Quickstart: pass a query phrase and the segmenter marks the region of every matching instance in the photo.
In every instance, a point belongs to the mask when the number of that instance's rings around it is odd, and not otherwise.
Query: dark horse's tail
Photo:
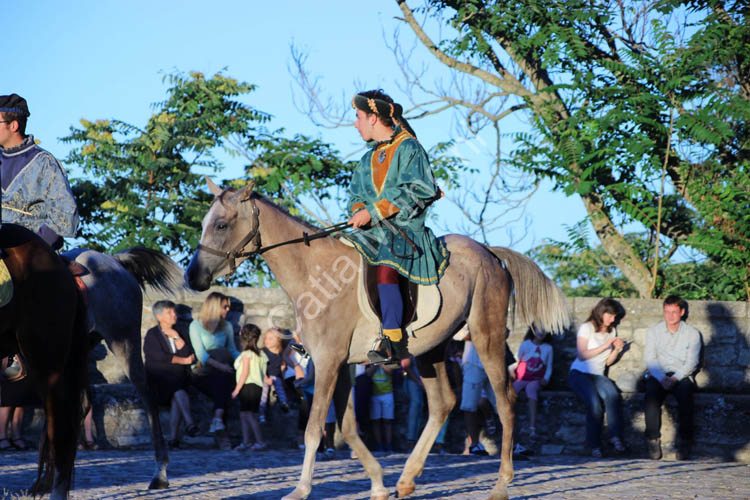
[[[118,253],[113,256],[135,278],[143,290],[147,284],[163,292],[174,295],[178,290],[186,288],[183,270],[168,256],[157,250],[139,246]]]

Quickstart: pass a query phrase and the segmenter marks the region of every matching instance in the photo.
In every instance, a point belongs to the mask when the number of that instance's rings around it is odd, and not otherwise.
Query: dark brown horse
[[[34,493],[51,488],[50,499],[66,499],[71,483],[82,413],[82,402],[86,385],[86,361],[88,350],[86,327],[86,313],[73,277],[62,259],[35,234],[20,226],[4,223],[0,228],[0,247],[5,253],[4,261],[12,278],[14,293],[10,302],[0,309],[0,357],[20,352],[26,362],[30,378],[43,404],[46,418],[45,431],[41,439],[37,482],[34,487]]]

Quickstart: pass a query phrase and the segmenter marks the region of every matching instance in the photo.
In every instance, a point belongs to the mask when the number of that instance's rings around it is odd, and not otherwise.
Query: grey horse
[[[296,487],[283,500],[304,499],[311,493],[315,453],[330,402],[333,396],[341,435],[359,458],[371,480],[371,500],[388,499],[389,493],[383,483],[383,469],[357,434],[347,364],[367,362],[367,352],[377,335],[377,328],[360,312],[357,289],[360,258],[356,251],[335,238],[327,237],[301,244],[278,245],[316,230],[253,191],[253,181],[243,189],[223,191],[209,180],[209,188],[216,197],[202,222],[202,240],[185,273],[189,286],[197,290],[206,290],[215,277],[228,273],[249,254],[260,253],[294,306],[301,338],[315,365],[315,394],[305,435],[305,453],[301,476]],[[444,351],[447,341],[467,323],[476,348],[494,390],[503,430],[499,476],[488,498],[508,499],[507,486],[513,478],[512,450],[515,394],[509,382],[505,363],[506,321],[512,292],[515,288],[515,309],[525,325],[533,323],[547,331],[561,331],[570,320],[562,293],[531,260],[511,250],[487,247],[469,238],[458,235],[446,235],[444,240],[450,253],[450,262],[438,286],[443,298],[437,318],[409,338],[409,351],[416,356],[428,398],[429,416],[427,423],[396,485],[399,498],[409,495],[415,490],[415,478],[421,474],[427,456],[439,431],[455,403],[455,396],[449,385],[444,362]]]
[[[174,261],[159,251],[140,247],[135,247],[111,256],[93,250],[77,249],[65,253],[64,256],[84,266],[88,272],[81,277],[87,289],[88,301],[88,332],[93,342],[103,339],[124,373],[134,385],[147,411],[155,453],[156,469],[148,489],[164,489],[169,485],[167,476],[168,454],[160,422],[158,406],[151,396],[147,388],[145,372],[141,351],[141,325],[143,301],[142,290],[147,284],[167,293],[173,293],[183,287],[182,270]]]

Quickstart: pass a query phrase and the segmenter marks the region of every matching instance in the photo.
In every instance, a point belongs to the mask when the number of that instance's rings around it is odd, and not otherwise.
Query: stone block
[[[734,346],[726,346],[723,350],[713,346],[709,346],[704,349],[704,367],[710,370],[714,367],[733,367],[737,366],[738,354]]]
[[[584,317],[578,321],[585,321],[586,318],[591,311],[601,299],[600,298],[584,297],[577,297],[573,305],[573,312],[576,319],[578,319],[580,316]],[[577,327],[580,323],[576,323]]]
[[[640,347],[645,347],[646,341],[646,333],[649,328],[636,328],[633,332],[633,342]]]
[[[702,370],[697,373],[695,378],[697,387],[700,389],[705,390],[711,385],[711,379],[707,371]]]
[[[704,301],[689,301],[689,310],[688,308],[689,319],[700,318],[742,318],[747,316],[748,312],[748,306],[747,302]]]
[[[636,392],[638,384],[640,378],[640,374],[636,372],[632,371],[625,371],[619,375],[616,379],[616,384],[619,389],[624,392]]]
[[[554,435],[555,438],[560,441],[574,443],[580,443],[585,441],[585,426],[577,425],[570,425],[569,423],[565,423],[558,428]]]
[[[648,321],[650,325],[663,319],[663,310],[662,301],[658,300],[630,299],[618,299],[626,310],[626,318],[630,317],[632,321],[636,321],[631,318],[639,318],[638,322]]]
[[[558,455],[562,453],[565,447],[563,445],[547,444],[543,444],[540,448],[540,453],[543,455]]]
[[[742,346],[744,347],[740,347],[738,358],[738,365],[741,366],[746,366],[744,367],[750,366],[750,348],[746,346]]]
[[[720,319],[710,321],[710,337],[706,338],[706,330],[700,330],[704,335],[704,344],[713,343],[737,345],[741,343],[748,344],[748,340],[738,327],[738,324],[730,320]]]
[[[743,463],[750,463],[750,443],[749,443],[735,451],[731,458],[736,461]]]

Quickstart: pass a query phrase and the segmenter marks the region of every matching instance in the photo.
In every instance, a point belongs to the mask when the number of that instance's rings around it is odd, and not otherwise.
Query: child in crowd
[[[553,353],[551,342],[551,335],[547,332],[537,330],[532,326],[528,330],[519,348],[517,356],[518,361],[507,367],[513,382],[513,387],[518,395],[525,389],[527,393],[530,423],[529,434],[532,438],[536,437],[536,420],[538,404],[538,396],[540,389],[548,384],[552,373]]]
[[[394,418],[394,397],[393,392],[392,369],[382,365],[371,365],[366,368],[367,375],[371,377],[373,382],[370,412],[370,419],[373,432],[377,445],[376,451],[381,452],[391,452],[392,430],[392,426]]]
[[[266,410],[271,384],[275,389],[283,412],[288,412],[289,408],[283,382],[282,374],[285,369],[285,363],[282,356],[284,349],[278,328],[273,327],[265,332],[263,351],[267,357],[268,361],[266,374],[263,385],[262,394],[260,402],[260,412],[259,419],[262,424],[266,421]]]
[[[255,416],[259,409],[263,382],[268,362],[266,354],[257,347],[260,330],[255,324],[245,324],[240,331],[240,347],[242,351],[235,361],[234,366],[236,373],[236,385],[231,395],[233,399],[240,398],[240,417],[243,442],[233,449],[240,451],[248,449],[259,450],[267,448]],[[250,447],[250,434],[252,430],[256,442]]]

